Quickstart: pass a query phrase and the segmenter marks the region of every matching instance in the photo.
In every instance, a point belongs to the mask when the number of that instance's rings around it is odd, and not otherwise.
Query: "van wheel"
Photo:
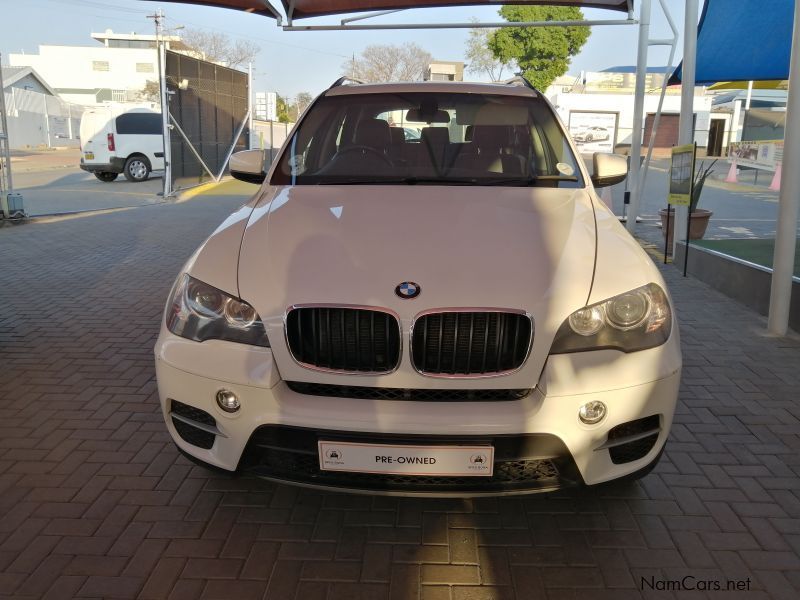
[[[104,182],[112,182],[116,180],[118,176],[118,173],[108,172],[95,172],[94,174],[97,179]]]
[[[144,181],[148,179],[151,171],[151,168],[148,160],[143,156],[135,156],[128,157],[124,167],[124,175],[129,181],[136,182]]]

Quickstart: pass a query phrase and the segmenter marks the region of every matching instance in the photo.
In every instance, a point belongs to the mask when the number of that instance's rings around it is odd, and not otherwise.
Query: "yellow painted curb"
[[[227,179],[223,179],[218,182],[214,181],[210,181],[180,192],[175,198],[174,203],[182,203],[190,200],[223,183]]]

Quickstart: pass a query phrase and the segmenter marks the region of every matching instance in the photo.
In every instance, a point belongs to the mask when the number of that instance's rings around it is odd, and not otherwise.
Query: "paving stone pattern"
[[[403,499],[314,492],[247,478],[229,478],[208,473],[179,456],[167,435],[158,407],[152,352],[165,297],[180,266],[198,244],[237,204],[237,197],[226,196],[51,223],[0,228],[0,594],[5,598],[267,598],[273,600],[447,600],[601,598],[800,598],[800,469],[797,391],[800,380],[800,342],[765,336],[764,320],[671,267],[665,269],[681,318],[685,366],[681,400],[667,453],[655,471],[641,482],[541,495],[495,499]],[[750,591],[711,593],[650,590],[645,581],[684,580],[688,582],[750,580]]]

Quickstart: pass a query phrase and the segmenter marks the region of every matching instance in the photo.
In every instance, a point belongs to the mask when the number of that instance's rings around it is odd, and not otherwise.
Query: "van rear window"
[[[121,134],[154,135],[162,135],[162,117],[160,113],[127,113],[116,117],[116,133]]]

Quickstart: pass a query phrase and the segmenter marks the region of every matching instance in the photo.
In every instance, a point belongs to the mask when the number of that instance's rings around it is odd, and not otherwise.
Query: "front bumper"
[[[315,396],[294,391],[279,376],[269,350],[216,341],[197,343],[166,336],[156,347],[156,363],[161,404],[168,429],[179,448],[201,462],[230,471],[250,471],[258,475],[295,484],[376,493],[471,495],[543,491],[574,484],[596,484],[637,473],[655,462],[666,440],[673,418],[680,377],[679,354],[666,346],[678,343],[674,338],[664,346],[638,354],[655,353],[654,362],[673,355],[679,357],[671,372],[652,381],[599,392],[587,391],[586,375],[570,395],[554,379],[569,361],[581,360],[593,353],[552,358],[540,385],[523,399],[508,401],[432,402],[364,399]],[[317,466],[317,439],[385,443],[464,444],[492,444],[495,448],[495,475],[491,478],[437,478],[321,472]],[[191,443],[191,413],[176,412],[173,400],[206,413],[205,443]],[[608,408],[608,415],[598,425],[587,426],[578,419],[578,407],[590,400],[601,400]],[[214,398],[219,389],[233,390],[241,401],[241,410],[232,414],[220,410]],[[609,450],[609,433],[616,430],[636,451],[620,460],[620,452]],[[651,417],[646,441],[627,424]],[[224,364],[205,365],[198,355],[224,357]]]

